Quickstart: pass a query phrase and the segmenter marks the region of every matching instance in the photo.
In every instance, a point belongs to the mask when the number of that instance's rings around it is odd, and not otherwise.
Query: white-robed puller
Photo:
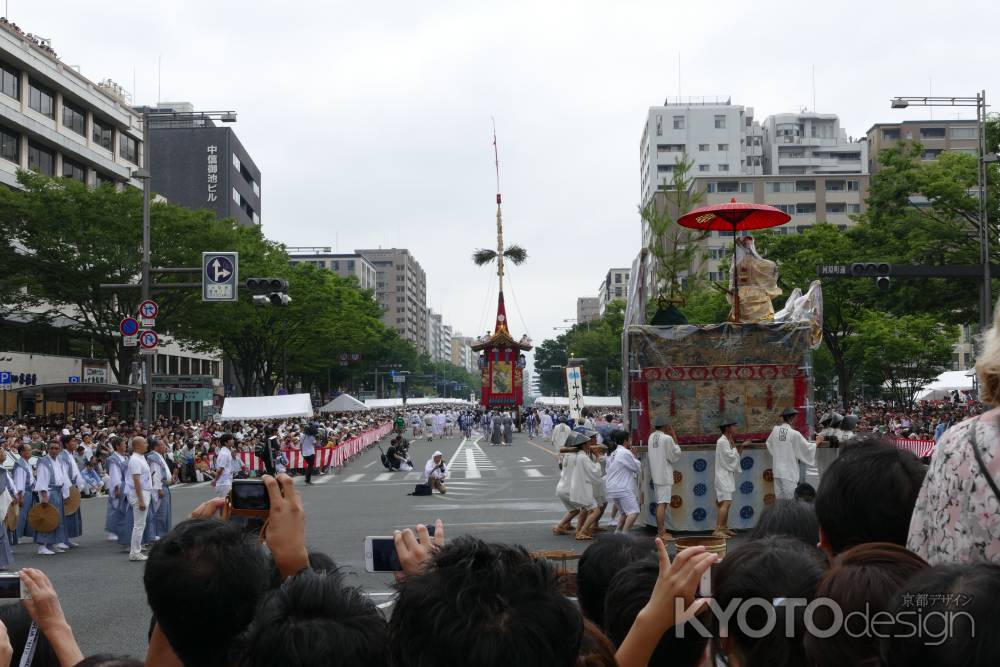
[[[781,413],[783,423],[774,426],[766,441],[767,450],[772,455],[772,468],[775,497],[779,499],[791,499],[799,482],[800,474],[799,461],[808,465],[815,465],[816,444],[806,440],[791,424],[799,412],[790,406]]]

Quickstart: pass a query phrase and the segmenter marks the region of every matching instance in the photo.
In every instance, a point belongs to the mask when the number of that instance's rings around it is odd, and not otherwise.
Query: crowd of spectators
[[[944,431],[967,418],[980,414],[985,410],[981,402],[969,400],[962,402],[943,400],[945,401],[921,401],[910,407],[900,407],[881,401],[858,402],[850,404],[846,410],[835,404],[818,405],[816,410],[817,420],[823,415],[833,412],[854,416],[857,420],[855,431],[859,434],[873,434],[891,438],[922,440],[939,440]],[[816,429],[818,432],[821,428],[817,421]]]

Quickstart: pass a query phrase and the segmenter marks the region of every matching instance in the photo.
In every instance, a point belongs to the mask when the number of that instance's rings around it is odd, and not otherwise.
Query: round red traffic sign
[[[155,319],[158,314],[158,304],[151,300],[145,300],[139,304],[139,316],[145,319]]]
[[[139,335],[139,344],[145,349],[152,349],[158,346],[159,340],[158,334],[152,330],[144,330]]]
[[[127,317],[121,320],[119,328],[120,332],[123,336],[133,336],[137,334],[139,330],[139,323],[135,318]]]

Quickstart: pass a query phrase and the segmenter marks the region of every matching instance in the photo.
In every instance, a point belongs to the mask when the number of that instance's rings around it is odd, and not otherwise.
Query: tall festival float
[[[636,442],[647,443],[654,418],[667,416],[683,453],[675,466],[673,492],[665,519],[668,531],[711,531],[716,521],[714,478],[715,446],[723,417],[736,421],[736,444],[745,443],[729,523],[735,529],[753,528],[763,508],[774,502],[772,463],[764,442],[785,408],[792,407],[799,411],[792,425],[811,441],[814,419],[812,353],[822,341],[822,293],[819,281],[814,281],[805,294],[794,288],[779,313],[774,312],[771,300],[783,294],[778,285],[778,266],[757,254],[753,237],[742,232],[782,225],[791,217],[772,206],[733,202],[698,208],[678,218],[675,223],[700,232],[719,231],[733,234],[733,257],[728,288],[721,286],[731,307],[726,323],[690,325],[675,306],[683,302],[671,288],[669,297],[664,296],[654,254],[645,248],[633,265],[623,340],[623,361],[629,380],[623,389],[624,414]],[[640,503],[645,523],[655,526],[655,507],[648,465],[644,460],[640,480]],[[646,324],[649,276],[657,276],[657,314]],[[817,467],[821,469],[837,452],[828,448],[817,451]],[[644,459],[645,447],[636,448]]]
[[[499,177],[499,163],[495,134],[493,142],[497,177],[496,212],[496,249],[479,249],[473,253],[473,262],[480,266],[493,262],[497,264],[498,288],[498,301],[495,325],[492,334],[488,333],[471,345],[472,350],[479,353],[478,364],[481,375],[481,404],[485,409],[511,412],[515,417],[515,423],[519,425],[523,401],[523,377],[526,361],[524,353],[532,349],[531,339],[525,335],[515,341],[510,331],[503,293],[505,261],[520,266],[527,258],[527,253],[521,246],[514,244],[508,246],[504,244]]]

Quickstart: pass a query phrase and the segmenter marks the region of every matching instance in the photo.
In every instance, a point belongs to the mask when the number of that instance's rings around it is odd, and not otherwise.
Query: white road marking
[[[465,449],[466,457],[466,479],[477,479],[482,477],[482,476],[478,469],[474,452],[470,449]]]
[[[353,474],[343,480],[344,483],[349,483],[356,482],[362,479],[366,475],[362,474]]]
[[[542,477],[544,476],[542,472],[536,468],[527,468],[523,470],[528,477]]]
[[[375,477],[374,481],[378,482],[381,481],[386,481],[392,479],[395,475],[391,472],[386,472],[380,474]]]
[[[408,472],[403,479],[412,481],[413,480],[419,480],[423,475],[419,472]]]
[[[330,482],[336,475],[330,474],[326,474],[316,479],[313,483],[316,484],[325,484]]]
[[[460,452],[461,452],[467,440],[463,436],[463,438],[458,447],[452,456],[447,466],[448,469],[451,469]]]
[[[376,465],[374,464],[380,461],[373,461],[363,467],[366,468],[366,469],[374,465]]]
[[[521,463],[527,463],[531,462],[531,459],[527,457],[521,457],[518,462]]]

